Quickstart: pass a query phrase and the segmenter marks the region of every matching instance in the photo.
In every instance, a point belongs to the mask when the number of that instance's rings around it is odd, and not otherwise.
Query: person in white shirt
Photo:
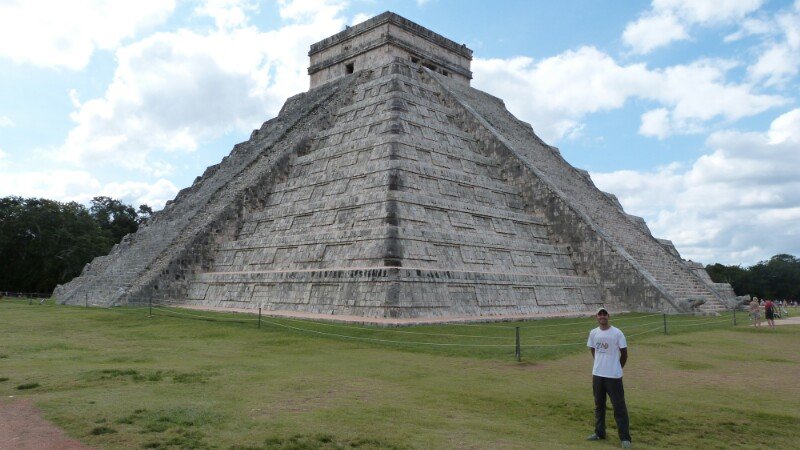
[[[625,399],[622,379],[623,375],[623,368],[628,360],[627,344],[624,334],[617,328],[609,325],[609,312],[604,308],[599,308],[596,313],[597,322],[599,326],[591,331],[587,343],[594,360],[592,373],[593,377],[593,387],[595,406],[595,432],[586,439],[592,441],[606,439],[605,428],[606,396],[610,397],[618,430],[619,437],[623,448],[631,448],[631,439],[629,431],[629,421]]]

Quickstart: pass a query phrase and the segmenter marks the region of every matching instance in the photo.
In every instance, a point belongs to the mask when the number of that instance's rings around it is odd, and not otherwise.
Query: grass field
[[[584,343],[593,319],[558,319],[519,323],[435,326],[387,329],[265,318],[259,330],[253,316],[193,312],[158,308],[150,319],[146,309],[95,309],[1,300],[0,311],[0,395],[32,398],[48,418],[70,435],[96,448],[219,448],[224,449],[387,448],[615,448],[619,446],[610,411],[608,441],[587,444],[583,439],[592,432],[591,360]],[[773,330],[748,328],[746,315],[739,314],[736,328],[730,315],[714,319],[691,317],[669,318],[665,336],[661,315],[634,314],[611,318],[629,337],[630,358],[624,379],[635,448],[797,448],[800,443],[800,379],[800,326],[786,326]],[[514,360],[514,326],[520,326],[523,360]]]

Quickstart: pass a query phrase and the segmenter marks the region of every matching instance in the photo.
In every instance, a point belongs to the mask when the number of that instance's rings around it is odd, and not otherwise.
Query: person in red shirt
[[[775,328],[774,317],[775,311],[775,307],[774,303],[770,300],[766,300],[764,304],[765,313],[765,317],[770,328],[773,329]]]

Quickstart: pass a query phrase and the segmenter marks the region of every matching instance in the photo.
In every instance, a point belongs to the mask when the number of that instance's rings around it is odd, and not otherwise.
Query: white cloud
[[[0,3],[0,57],[9,58],[17,63],[24,63],[45,67],[79,70],[86,67],[94,51],[98,49],[108,50],[116,48],[125,39],[133,37],[142,31],[158,25],[167,19],[175,7],[174,0],[141,0],[134,2],[113,2],[98,0],[76,0],[66,1],[26,0]]]
[[[103,195],[118,199],[135,206],[142,204],[147,204],[155,209],[161,209],[165,202],[175,197],[179,189],[172,183],[165,179],[160,179],[151,184],[143,182],[102,183],[89,172],[80,170],[57,170],[49,170],[5,173],[0,176],[0,196],[40,197],[62,201],[74,201],[86,204],[94,197]]]
[[[800,48],[793,48],[788,45],[777,43],[768,46],[755,63],[748,67],[748,74],[751,79],[762,81],[765,85],[770,86],[778,85],[790,78],[797,75],[800,64]]]
[[[766,34],[770,33],[772,29],[772,25],[769,21],[758,18],[748,18],[740,23],[737,31],[724,37],[724,42],[734,42],[749,36],[756,35]]]
[[[712,24],[725,23],[740,20],[748,14],[760,8],[765,0],[652,0],[652,10],[658,13],[673,13],[690,23]]]
[[[8,127],[12,127],[15,125],[13,121],[8,116],[2,115],[4,116],[0,116],[0,128]]]
[[[672,134],[672,128],[670,124],[670,115],[668,110],[664,108],[660,108],[648,111],[642,115],[639,133],[645,136],[656,137],[659,139],[663,139]]]
[[[767,134],[770,144],[781,144],[786,142],[795,143],[800,143],[800,109],[795,109],[780,116],[773,121]]]
[[[672,128],[682,132],[693,132],[705,122],[719,116],[730,121],[760,113],[770,108],[785,104],[787,100],[779,96],[757,94],[752,86],[745,84],[726,83],[726,73],[737,65],[731,61],[703,59],[687,65],[677,65],[658,71],[658,83],[648,87],[648,92],[641,92],[642,98],[651,98],[674,108],[671,112]]]
[[[229,29],[244,26],[248,24],[247,13],[258,9],[258,5],[253,2],[245,0],[205,0],[195,11],[196,14],[203,15],[213,18],[217,27],[221,29]]]
[[[79,98],[78,93],[76,89],[71,89],[68,91],[68,95],[70,99],[70,101],[74,108],[80,108],[81,106],[81,102]]]
[[[662,15],[645,16],[633,23],[628,24],[623,33],[623,40],[635,53],[642,54],[648,53],[657,48],[679,40],[687,40],[689,36],[684,27],[674,15],[670,14]]]
[[[580,127],[579,119],[590,113],[622,107],[630,96],[643,89],[650,76],[646,66],[639,64],[620,66],[609,56],[592,47],[583,47],[575,51],[571,50],[537,62],[527,56],[508,59],[474,59],[472,66],[475,86],[505,100],[509,109],[519,117],[535,125],[538,133],[546,140],[558,140]]]
[[[278,0],[280,17],[285,20],[304,22],[329,21],[331,18],[338,17],[348,2],[343,0]],[[339,25],[340,32],[344,24]],[[328,37],[327,33],[320,38]]]
[[[135,206],[145,204],[155,209],[161,209],[167,201],[172,199],[176,196],[178,189],[173,183],[168,180],[162,178],[151,184],[150,183],[129,181],[120,183],[107,183],[101,190],[102,193],[97,195],[104,195],[119,199],[124,199],[129,203]]]
[[[650,9],[644,13],[634,22],[628,23],[623,33],[623,41],[635,53],[644,54],[675,41],[689,39],[688,29],[694,25],[711,26],[733,23],[741,20],[746,16],[760,7],[764,0],[653,0]]]
[[[373,17],[372,15],[364,13],[359,13],[354,16],[350,21],[350,26],[355,25],[363,22]]]
[[[45,170],[43,171],[17,172],[6,173],[0,176],[0,196],[40,197],[65,201],[77,201],[81,202],[88,201],[100,187],[101,183],[89,173],[85,171],[67,170]]]
[[[538,61],[525,57],[506,59],[473,60],[474,86],[506,100],[509,109],[522,119],[532,123],[544,140],[559,140],[581,126],[580,120],[587,114],[620,108],[632,97],[660,103],[662,112],[648,114],[641,130],[643,134],[663,138],[674,133],[693,133],[699,131],[708,120],[720,119],[732,121],[762,112],[770,108],[784,104],[787,100],[778,96],[757,94],[751,85],[728,83],[725,76],[736,64],[725,60],[699,60],[690,64],[652,70],[641,64],[620,65],[610,56],[592,47],[584,47]]]
[[[800,1],[796,1],[791,8],[779,11],[771,18],[759,21],[759,25],[743,25],[740,30],[728,37],[732,39],[747,35],[757,34],[762,36],[763,40],[757,60],[747,69],[749,78],[756,82],[761,82],[767,86],[781,86],[800,72]]]
[[[201,144],[231,131],[257,128],[265,119],[276,113],[286,98],[307,89],[307,51],[310,44],[343,28],[346,19],[339,16],[341,4],[337,2],[313,2],[305,1],[281,2],[281,16],[292,22],[274,31],[263,32],[236,19],[235,11],[244,6],[239,2],[207,2],[197,10],[197,14],[210,14],[226,28],[203,33],[181,30],[170,33],[158,33],[116,50],[118,65],[112,82],[102,97],[78,103],[76,93],[72,97],[77,106],[71,116],[75,124],[58,154],[58,158],[78,163],[112,163],[153,173],[164,173],[163,162],[158,161],[158,152],[193,151]]]
[[[628,212],[645,217],[655,236],[671,239],[686,257],[706,263],[719,262],[727,263],[756,262],[778,253],[800,253],[800,181],[796,173],[800,163],[800,109],[794,109],[776,118],[766,132],[725,131],[712,134],[706,142],[712,153],[704,155],[688,166],[673,164],[651,172],[625,171],[592,174],[592,178],[601,189],[616,194]]]

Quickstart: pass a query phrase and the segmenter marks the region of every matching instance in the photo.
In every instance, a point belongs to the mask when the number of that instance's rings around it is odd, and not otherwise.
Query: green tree
[[[144,223],[154,213],[148,205],[140,205],[138,212],[130,206],[109,197],[94,197],[89,208],[74,202],[67,203],[35,198],[6,197],[0,199],[0,290],[23,292],[51,292],[57,284],[66,283],[79,274],[85,265],[95,257],[105,254],[126,235],[136,231],[140,223]]]
[[[67,282],[80,273],[84,265],[96,256],[106,253],[113,244],[84,206],[74,202],[66,203],[34,198],[6,197],[0,199],[0,290],[28,292],[50,292],[57,284]]]
[[[103,196],[93,198],[91,202],[90,213],[98,223],[101,229],[107,233],[110,240],[114,243],[119,242],[125,235],[135,232],[138,228],[139,222],[137,213],[132,206],[125,204],[118,200]]]
[[[778,254],[766,261],[762,261],[746,269],[739,266],[726,266],[718,263],[706,266],[706,270],[714,282],[730,282],[737,295],[754,295],[760,298],[800,300],[800,259],[788,254]]]
[[[138,207],[137,214],[138,218],[137,219],[138,224],[142,224],[147,222],[152,216],[154,212],[153,212],[152,208],[145,204],[143,204]]]

